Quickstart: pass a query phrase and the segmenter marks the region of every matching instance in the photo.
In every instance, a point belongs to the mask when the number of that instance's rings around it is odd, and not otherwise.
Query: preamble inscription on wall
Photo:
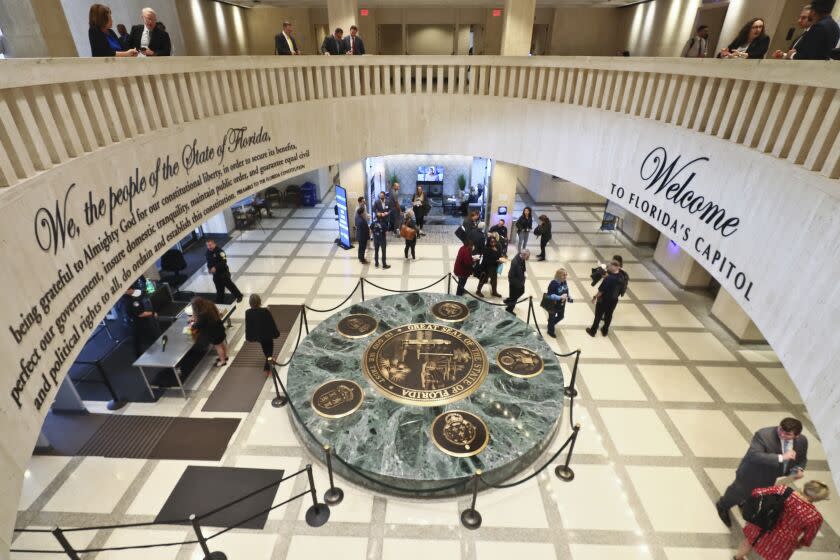
[[[58,199],[48,201],[32,215],[31,235],[22,237],[32,245],[19,248],[24,252],[40,251],[50,254],[60,265],[52,272],[38,271],[51,277],[51,284],[36,300],[20,302],[20,308],[10,310],[8,333],[19,350],[18,372],[8,393],[18,410],[30,405],[40,411],[58,384],[67,359],[96,327],[96,317],[120,298],[123,285],[141,274],[150,266],[153,256],[173,244],[193,228],[254,190],[270,186],[290,174],[302,172],[311,151],[285,139],[279,142],[262,125],[257,131],[242,126],[229,128],[214,143],[194,138],[175,152],[158,155],[146,168],[136,167],[132,173],[108,186],[79,184],[69,180]],[[31,384],[37,384],[37,390],[24,391]]]

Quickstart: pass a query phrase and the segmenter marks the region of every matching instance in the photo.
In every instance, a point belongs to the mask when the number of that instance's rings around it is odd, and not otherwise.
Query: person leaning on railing
[[[753,18],[745,24],[739,32],[734,41],[727,47],[721,50],[718,56],[720,58],[738,58],[763,59],[768,50],[770,42],[770,38],[766,33],[765,21],[761,18]]]
[[[811,4],[811,17],[814,22],[788,54],[787,58],[795,60],[827,60],[831,58],[832,51],[837,45],[840,38],[840,27],[831,15],[836,0],[814,0]]]
[[[111,9],[107,6],[100,4],[92,4],[89,13],[89,29],[88,33],[91,49],[91,53],[93,57],[136,57],[138,53],[137,49],[130,48],[126,50],[112,29],[113,23]]]

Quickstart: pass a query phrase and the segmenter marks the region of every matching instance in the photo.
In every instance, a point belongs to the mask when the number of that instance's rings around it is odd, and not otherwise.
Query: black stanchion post
[[[196,534],[196,537],[204,555],[204,560],[227,560],[226,555],[222,552],[219,551],[211,552],[207,545],[207,541],[202,533],[199,521],[194,514],[191,514],[189,518]]]
[[[451,295],[451,281],[452,277],[451,273],[447,273],[447,294],[450,295]]]
[[[477,497],[479,479],[482,474],[482,469],[477,469],[473,478],[473,489],[471,502],[471,506],[467,509],[461,512],[460,520],[463,526],[468,529],[473,530],[477,529],[481,526],[482,520],[481,514],[475,509]]]
[[[305,514],[305,518],[308,525],[312,527],[319,527],[325,524],[328,520],[330,516],[330,510],[328,504],[320,504],[317,500],[317,496],[311,464],[308,464],[306,467],[313,505],[309,507]]]
[[[307,318],[305,305],[302,305],[301,308],[303,325],[305,329],[307,336],[309,333],[308,320]]]
[[[577,438],[581,427],[580,423],[576,423],[573,429],[570,446],[564,465],[557,466],[555,470],[555,475],[562,480],[566,482],[569,482],[573,480],[575,476],[574,472],[569,466]]]
[[[282,382],[277,371],[273,356],[266,359],[268,359],[271,369],[271,373],[276,395],[274,399],[272,399],[271,403],[274,408],[280,408],[286,405],[288,401],[287,397],[285,395],[285,388],[283,388],[283,392],[281,393]]]
[[[331,458],[332,452],[332,447],[327,443],[324,447],[328,472],[330,487],[325,493],[324,499],[326,504],[332,506],[340,504],[343,501],[344,493],[342,489],[334,485],[334,480],[332,462]]]
[[[62,547],[64,551],[71,560],[79,560],[79,557],[75,550],[66,538],[63,533],[63,529],[56,527],[52,532],[53,535]]]
[[[569,398],[575,398],[578,394],[578,393],[575,387],[576,382],[576,378],[578,370],[578,366],[581,350],[577,348],[573,368],[571,380],[569,386],[564,388],[564,395]]]
[[[366,279],[362,278],[360,280],[361,287],[360,285],[361,291],[361,299],[363,303],[365,300],[365,294],[364,290],[365,280]]]
[[[529,301],[527,315],[526,322],[529,326],[530,325],[531,317],[533,309],[533,296],[529,296]]]

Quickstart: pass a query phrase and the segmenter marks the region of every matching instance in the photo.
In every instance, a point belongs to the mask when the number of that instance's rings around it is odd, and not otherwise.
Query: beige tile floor
[[[212,541],[211,549],[224,551],[232,559],[308,560],[326,558],[357,560],[508,560],[512,558],[580,560],[725,560],[739,540],[739,529],[727,530],[717,518],[712,504],[729,482],[753,431],[792,413],[804,419],[811,444],[808,475],[831,484],[823,449],[812,430],[800,397],[774,352],[766,346],[738,346],[709,315],[711,299],[677,289],[652,261],[652,250],[635,247],[619,234],[597,234],[602,206],[543,207],[558,231],[545,263],[530,263],[527,293],[538,298],[560,265],[569,270],[573,297],[556,339],[546,339],[557,352],[582,349],[574,420],[582,425],[572,464],[577,478],[568,484],[553,476],[553,465],[526,483],[512,489],[481,492],[477,503],[485,522],[479,531],[466,531],[457,520],[469,499],[410,500],[374,493],[338,479],[347,496],[324,527],[312,530],[302,520],[306,506],[299,501],[271,512],[265,530],[234,530]],[[307,304],[319,309],[336,306],[356,286],[360,273],[387,289],[406,289],[430,284],[451,269],[458,244],[417,244],[417,261],[403,261],[401,242],[389,239],[390,271],[360,266],[353,251],[341,251],[332,242],[334,223],[329,202],[314,209],[282,210],[226,246],[238,285],[261,294],[266,303]],[[19,506],[18,526],[46,528],[151,521],[189,462],[37,457],[31,460]],[[154,405],[132,405],[119,413],[235,417],[243,420],[220,464],[234,467],[282,469],[290,473],[312,462],[317,486],[322,492],[327,476],[319,461],[300,445],[285,410],[272,409],[270,383],[251,414],[203,414],[201,408],[223,373],[207,362],[189,378],[187,402],[173,391]],[[630,290],[618,308],[610,336],[591,338],[582,330],[592,319],[590,268],[620,252],[631,277]],[[150,529],[124,529],[70,534],[75,547],[133,544],[138,536],[145,541],[192,538],[188,527],[156,526]],[[796,553],[803,560],[835,559],[840,541],[840,498],[820,505],[827,520],[811,551]],[[83,558],[198,559],[201,551],[194,545],[119,554],[87,555]],[[54,538],[47,533],[24,533],[15,538],[14,547],[55,548]],[[187,282],[187,290],[212,291],[212,279],[202,270]],[[276,502],[305,490],[305,481],[295,480],[278,488]],[[229,337],[233,350],[242,346],[242,312],[237,312]],[[552,452],[569,433],[569,406],[563,409],[561,436],[549,447]],[[388,293],[366,285],[368,298]],[[11,558],[47,558],[52,556],[15,554]],[[429,291],[446,292],[445,281]],[[310,312],[312,326],[324,317]],[[100,403],[90,403],[92,411],[105,411]],[[500,278],[499,290],[507,294],[507,283]],[[537,309],[543,328],[546,314]],[[515,215],[524,203],[517,200]]]

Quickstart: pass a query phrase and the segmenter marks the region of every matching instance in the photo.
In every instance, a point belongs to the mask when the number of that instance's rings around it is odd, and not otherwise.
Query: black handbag
[[[454,231],[455,235],[459,240],[463,242],[466,237],[466,232],[462,224]]]
[[[540,305],[540,307],[551,313],[555,312],[558,303],[550,298],[548,293],[543,293]]]

